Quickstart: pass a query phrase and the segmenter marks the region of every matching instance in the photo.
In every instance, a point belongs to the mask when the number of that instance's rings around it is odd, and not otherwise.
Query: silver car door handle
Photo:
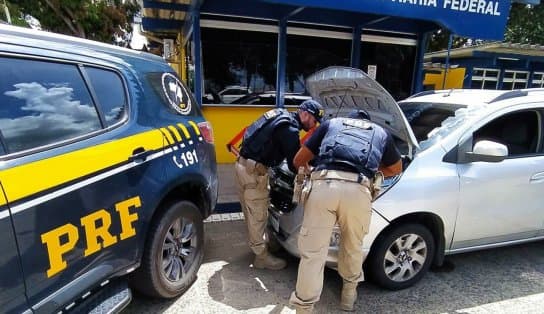
[[[539,172],[541,173],[534,174],[530,179],[530,183],[537,183],[544,182],[544,172]]]

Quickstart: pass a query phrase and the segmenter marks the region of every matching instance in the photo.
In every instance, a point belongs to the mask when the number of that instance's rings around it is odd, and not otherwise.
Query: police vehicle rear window
[[[147,74],[148,81],[162,101],[170,110],[172,113],[185,116],[200,116],[201,112],[191,92],[183,82],[179,79],[175,73],[169,72],[164,72],[162,73],[151,73]]]
[[[85,70],[91,82],[91,85],[94,91],[103,114],[106,126],[111,126],[123,120],[127,117],[127,105],[125,89],[122,80],[118,74],[112,71],[104,69],[85,66]]]

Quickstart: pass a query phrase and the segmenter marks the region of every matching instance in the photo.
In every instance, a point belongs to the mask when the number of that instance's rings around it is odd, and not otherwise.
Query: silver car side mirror
[[[467,159],[471,162],[479,161],[488,162],[499,162],[505,159],[508,155],[508,150],[507,146],[493,141],[485,140],[481,140],[476,143],[473,148],[473,152],[467,152],[466,155]]]

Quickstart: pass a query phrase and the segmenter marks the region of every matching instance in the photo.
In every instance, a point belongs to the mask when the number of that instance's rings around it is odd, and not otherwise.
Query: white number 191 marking
[[[178,156],[173,156],[173,160],[176,165],[180,168],[186,167],[192,165],[196,163],[198,163],[198,159],[195,148],[191,151],[188,151],[182,152],[180,157],[181,161],[180,163],[176,157]]]

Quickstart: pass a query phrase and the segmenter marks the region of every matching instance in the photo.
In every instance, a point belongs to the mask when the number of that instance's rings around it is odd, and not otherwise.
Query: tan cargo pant
[[[300,253],[300,261],[296,289],[291,295],[290,303],[298,307],[309,309],[320,299],[323,285],[324,268],[333,227],[337,222],[341,231],[341,238],[338,259],[338,272],[344,280],[351,282],[358,282],[364,280],[364,276],[362,272],[362,244],[364,236],[368,231],[371,214],[371,195],[368,181],[364,184],[342,180],[337,178],[348,173],[337,171],[330,171],[322,177],[312,176],[312,187],[304,208],[304,217],[298,240],[298,246]]]
[[[235,164],[235,172],[241,206],[245,219],[248,230],[249,245],[252,251],[257,255],[264,253],[266,249],[264,237],[265,229],[267,223],[269,202],[268,177],[267,168],[262,165],[240,158]]]

